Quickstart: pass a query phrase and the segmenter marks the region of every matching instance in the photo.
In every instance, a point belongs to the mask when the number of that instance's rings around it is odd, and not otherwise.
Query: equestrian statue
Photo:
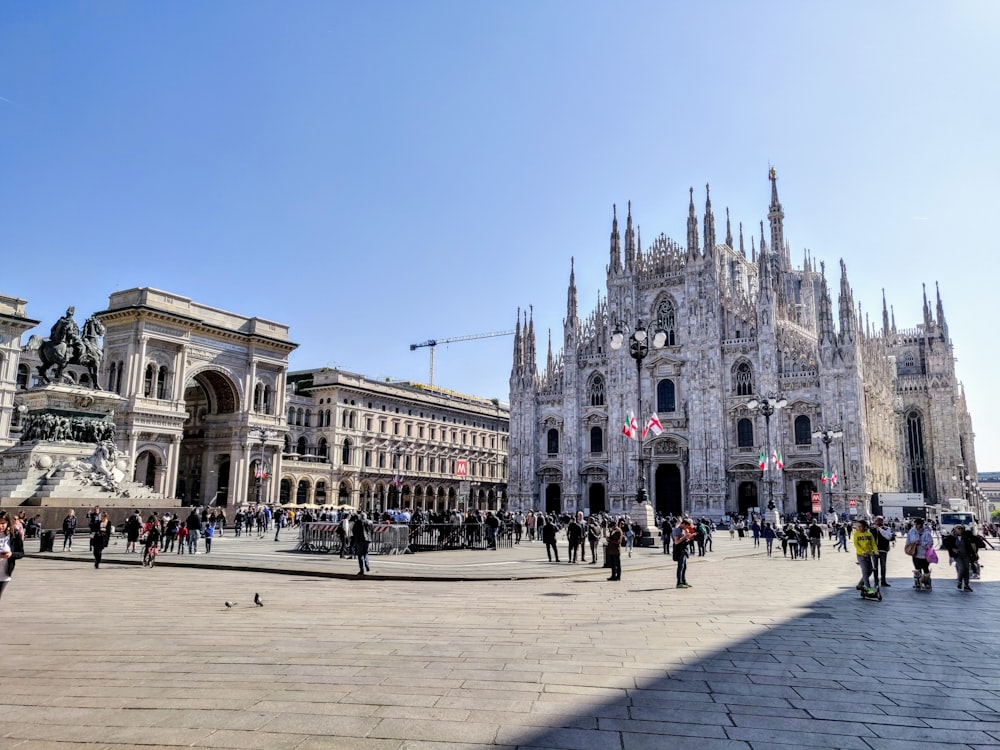
[[[55,368],[53,375],[55,382],[63,381],[63,370],[68,365],[79,365],[87,368],[93,389],[100,390],[98,375],[103,357],[103,348],[99,340],[105,333],[105,326],[93,315],[85,321],[82,332],[74,319],[75,307],[69,307],[64,315],[53,325],[49,338],[43,339],[36,335],[31,336],[25,348],[30,351],[37,351],[41,362],[37,368],[40,380],[47,384],[53,382],[49,375],[50,368]]]

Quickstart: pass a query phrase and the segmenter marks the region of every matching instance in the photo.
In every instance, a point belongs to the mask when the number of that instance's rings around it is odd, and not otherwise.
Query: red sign
[[[821,497],[819,493],[811,493],[812,507],[812,512],[817,513],[821,512],[822,508]]]
[[[467,476],[468,471],[467,468],[467,460],[456,460],[456,468],[455,472],[457,476]]]
[[[856,507],[857,503],[856,499],[852,498],[850,498],[848,502],[850,507]]]

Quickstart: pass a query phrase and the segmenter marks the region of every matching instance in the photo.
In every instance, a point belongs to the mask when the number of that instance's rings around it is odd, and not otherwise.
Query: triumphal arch
[[[110,296],[108,309],[95,314],[105,326],[101,387],[126,399],[115,415],[118,446],[134,458],[135,480],[188,504],[239,505],[254,501],[277,502],[278,490],[270,476],[280,476],[285,423],[283,418],[288,356],[297,346],[289,340],[287,325],[204,306],[180,295],[145,287],[116,292]]]

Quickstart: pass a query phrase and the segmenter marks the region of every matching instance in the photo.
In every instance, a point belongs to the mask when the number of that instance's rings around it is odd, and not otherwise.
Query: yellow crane
[[[480,339],[510,335],[515,334],[514,330],[476,334],[439,339],[432,339],[410,345],[410,350],[414,351],[419,348],[426,347],[430,349],[429,385],[434,386],[435,354],[435,349],[437,345]]]

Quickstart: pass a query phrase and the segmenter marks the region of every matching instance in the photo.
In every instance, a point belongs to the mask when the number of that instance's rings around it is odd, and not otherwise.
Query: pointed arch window
[[[906,416],[906,445],[908,470],[910,481],[910,491],[914,493],[926,493],[927,485],[927,472],[925,458],[923,429],[922,424],[922,416],[917,410],[912,410]]]
[[[345,439],[343,443],[342,450],[342,465],[347,466],[351,464],[351,450],[352,444],[350,439]]]
[[[798,446],[810,446],[812,443],[812,436],[811,421],[809,417],[804,415],[797,416],[794,422],[795,444]]]
[[[676,345],[676,315],[674,306],[672,300],[668,299],[663,299],[657,307],[656,316],[657,325],[660,330],[664,331],[666,335],[665,346],[672,346]]]
[[[739,448],[748,448],[752,449],[754,446],[754,433],[752,421],[748,418],[740,418],[737,423],[737,444]]]
[[[605,385],[603,377],[599,374],[594,374],[591,379],[589,386],[590,405],[596,407],[605,406]]]
[[[749,396],[754,394],[753,372],[750,364],[744,361],[739,363],[734,372],[734,385],[735,395],[740,396]]]
[[[318,445],[318,454],[320,457],[327,458],[329,452],[328,443],[326,438],[320,438]]]
[[[304,435],[298,439],[296,451],[298,455],[303,456],[307,454],[307,441]]]
[[[154,364],[149,363],[145,369],[143,393],[144,397],[151,397],[153,393],[155,374]]]
[[[669,379],[663,379],[657,385],[657,412],[662,413],[676,412],[676,390],[674,382]]]

